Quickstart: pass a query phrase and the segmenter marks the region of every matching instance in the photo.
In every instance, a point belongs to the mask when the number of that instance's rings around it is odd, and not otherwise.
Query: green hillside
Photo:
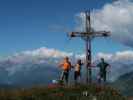
[[[74,87],[76,86],[66,86],[68,87],[53,85],[49,85],[48,87],[44,86],[40,86],[31,88],[23,89],[25,88],[15,89],[9,89],[11,90],[5,89],[0,89],[0,100],[128,100],[120,94],[119,91],[116,90],[110,87],[106,86],[99,86],[92,84],[94,85],[81,85]]]

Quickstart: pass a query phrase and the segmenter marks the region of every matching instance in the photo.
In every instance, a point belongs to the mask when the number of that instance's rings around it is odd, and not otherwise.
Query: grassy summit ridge
[[[9,89],[11,90],[5,89],[0,89],[0,100],[128,100],[120,94],[119,91],[116,90],[110,87],[106,86],[99,86],[92,84],[94,85],[79,85],[75,87],[73,86],[68,86],[66,87],[54,85],[49,85],[48,87],[44,86],[40,86],[31,88],[23,89],[25,88],[17,89]]]

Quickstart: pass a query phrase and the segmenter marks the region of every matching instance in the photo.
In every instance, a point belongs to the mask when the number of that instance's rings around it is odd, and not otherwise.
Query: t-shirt
[[[67,70],[66,71],[70,69],[71,67],[71,63],[69,62],[64,62],[63,65],[63,70]]]
[[[79,72],[81,70],[81,66],[82,65],[76,64],[75,68],[76,69],[74,70]]]
[[[106,70],[109,65],[109,64],[105,62],[102,62],[100,63],[96,66],[100,67],[100,72],[106,72]]]

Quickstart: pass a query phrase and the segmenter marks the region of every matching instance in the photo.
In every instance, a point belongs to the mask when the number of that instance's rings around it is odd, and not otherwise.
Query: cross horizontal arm
[[[68,36],[73,37],[80,37],[81,36],[81,32],[72,32],[68,34],[70,35]]]
[[[108,31],[94,31],[90,32],[73,32],[69,33],[69,36],[72,37],[92,37],[90,36],[95,37],[105,37],[110,36],[110,32]]]
[[[110,31],[96,31],[93,33],[95,37],[106,37],[110,36]]]

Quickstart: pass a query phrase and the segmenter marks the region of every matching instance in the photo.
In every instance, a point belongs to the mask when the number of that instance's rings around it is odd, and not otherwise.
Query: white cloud
[[[52,57],[53,58],[57,58],[61,57],[70,56],[73,54],[71,53],[63,52],[55,49],[51,49],[44,47],[31,51],[24,51],[23,54],[27,55],[31,55],[36,57],[36,56],[48,58]]]
[[[37,71],[36,73],[39,73],[38,70],[41,71],[38,69],[42,69],[44,70],[43,72],[45,73],[45,67],[49,66],[49,69],[51,70],[50,68],[55,68],[55,70],[57,66],[56,64],[65,56],[70,56],[71,60],[75,63],[76,59],[79,58],[84,59],[85,57],[85,55],[83,54],[75,54],[62,51],[54,49],[51,49],[44,47],[41,48],[33,50],[24,51],[13,55],[9,57],[6,58],[8,59],[2,60],[0,62],[0,69],[1,77],[2,77],[8,80],[9,82],[8,77],[12,77],[11,78],[13,81],[15,76],[16,77],[19,78],[19,74],[21,74],[21,77],[26,78],[22,75],[31,75],[32,70]],[[111,69],[111,73],[109,73],[109,76],[110,80],[114,80],[121,75],[128,72],[133,71],[133,51],[123,51],[121,52],[117,52],[114,54],[98,53],[94,60],[95,61],[98,63],[98,62],[101,57],[105,58],[106,61],[111,64],[112,68]],[[96,74],[98,73],[94,73],[92,74]],[[97,70],[93,71],[96,72],[96,71]],[[16,78],[15,81],[17,81]],[[85,68],[84,66],[83,69]]]
[[[111,4],[105,4],[102,9],[97,10],[95,9],[92,13],[92,20],[93,26],[95,30],[104,30],[111,31],[112,33],[112,38],[126,45],[133,47],[133,27],[132,29],[133,23],[133,2],[130,0],[120,0],[116,1]],[[85,29],[84,26],[85,21],[85,17],[83,13],[80,13],[78,16],[80,20],[80,21],[77,22],[80,23],[79,27],[77,27],[78,30],[83,31]]]
[[[51,58],[56,59],[62,58],[66,56],[73,56],[73,53],[69,53],[58,50],[45,47],[41,47],[41,48],[33,50],[29,50],[14,54],[6,58],[12,62],[16,63],[20,63],[26,61],[36,61],[38,59],[45,59],[43,60],[49,59],[53,59]]]
[[[121,61],[126,61],[124,62],[129,61],[133,61],[133,51],[124,51],[120,52],[116,52],[115,54],[111,54],[99,53],[97,54],[97,58],[100,59],[102,57],[106,59],[107,60],[114,62]]]
[[[14,74],[19,71],[24,70],[28,70],[33,69],[32,66],[33,68],[34,64],[38,64],[37,65],[43,64],[45,68],[45,66],[47,66],[56,67],[58,62],[66,56],[72,57],[73,55],[73,53],[69,53],[54,49],[45,47],[42,47],[34,50],[30,50],[19,52],[4,58],[3,60],[1,57],[0,64],[0,69],[2,69],[3,71],[3,69],[7,71],[9,76],[13,75]]]

